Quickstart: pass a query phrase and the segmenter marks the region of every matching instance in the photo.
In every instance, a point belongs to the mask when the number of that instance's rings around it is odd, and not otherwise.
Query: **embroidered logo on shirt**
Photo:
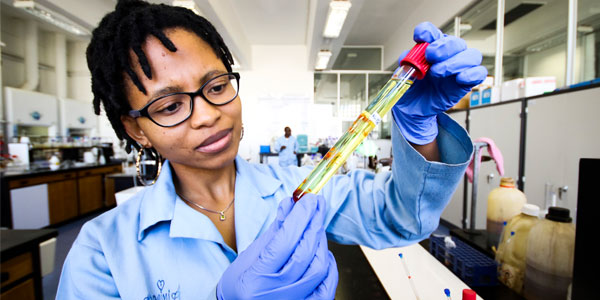
[[[152,294],[147,296],[142,300],[172,300],[181,299],[180,296],[180,292],[179,287],[178,285],[177,290],[172,292],[169,288],[165,291],[165,281],[161,279],[157,281],[156,285],[159,291],[157,294]]]

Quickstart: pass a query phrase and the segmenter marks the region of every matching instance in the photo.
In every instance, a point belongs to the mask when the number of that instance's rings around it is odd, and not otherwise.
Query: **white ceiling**
[[[201,14],[213,23],[228,45],[242,68],[251,68],[251,50],[253,45],[306,45],[309,59],[307,69],[312,69],[317,52],[321,49],[330,49],[334,54],[330,62],[330,67],[343,45],[383,45],[397,52],[396,48],[407,48],[412,42],[412,29],[419,21],[430,20],[439,27],[452,18],[468,4],[476,0],[454,0],[450,1],[428,0],[415,1],[403,0],[350,0],[352,5],[340,37],[334,40],[322,38],[322,33],[330,0],[195,0]],[[105,14],[113,10],[117,0],[35,0],[41,4],[60,9],[85,27],[94,28]],[[385,65],[392,64],[397,54],[385,56]],[[149,2],[170,4],[172,0],[149,0]],[[0,0],[5,4],[11,5],[13,0]],[[393,42],[397,40],[407,42],[400,46]],[[431,14],[430,18],[423,14]]]

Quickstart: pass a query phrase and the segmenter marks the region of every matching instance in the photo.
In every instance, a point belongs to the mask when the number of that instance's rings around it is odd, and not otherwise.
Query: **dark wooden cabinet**
[[[2,292],[0,296],[0,299],[7,300],[20,300],[35,299],[35,290],[33,278],[34,269],[34,265],[31,251],[17,256],[1,263],[2,272]]]
[[[42,229],[40,230],[2,230],[0,236],[0,256],[1,264],[0,268],[2,275],[0,290],[0,299],[5,300],[24,300],[43,299],[40,252],[40,244],[57,236],[58,231],[54,229]]]
[[[49,218],[50,224],[56,224],[73,218],[78,216],[78,194],[77,179],[66,180],[48,183],[48,198]]]
[[[103,175],[91,175],[89,176],[79,177],[77,182],[78,186],[79,214],[83,214],[99,209],[103,207]]]
[[[31,253],[27,252],[27,253],[22,254],[1,263],[2,272],[2,281],[1,286],[2,288],[6,287],[19,280],[33,273],[33,262]]]
[[[35,292],[34,283],[33,279],[29,279],[7,291],[2,293],[0,296],[1,299],[6,300],[32,300],[36,299]]]
[[[108,178],[108,174],[121,173],[123,168],[119,165],[108,165],[47,172],[0,177],[1,181],[2,207],[0,211],[2,215],[1,222],[4,227],[13,228],[13,222],[10,190],[39,185],[47,185],[47,206],[48,216],[50,226],[71,220],[77,217],[100,209],[113,207],[116,203],[114,194],[115,192],[114,181]]]
[[[106,207],[112,207],[116,206],[115,189],[115,182],[114,178],[110,178],[107,176],[105,176],[104,181],[104,187],[105,203]]]

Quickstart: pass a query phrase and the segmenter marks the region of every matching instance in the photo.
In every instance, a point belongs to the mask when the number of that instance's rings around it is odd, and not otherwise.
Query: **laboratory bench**
[[[444,289],[449,288],[453,299],[460,299],[463,289],[472,288],[478,295],[478,299],[495,300],[495,299],[518,300],[525,299],[503,285],[470,287],[433,256],[429,251],[429,238],[417,244],[403,247],[375,250],[364,246],[350,245],[340,245],[329,241],[329,250],[334,254],[339,272],[339,281],[336,293],[336,299],[417,299],[409,281],[407,271],[409,271],[420,299],[445,299]],[[402,252],[404,263],[398,256]]]
[[[106,175],[122,172],[121,161],[112,161],[104,164],[96,163],[63,163],[56,171],[49,168],[32,165],[25,168],[8,168],[0,171],[1,214],[0,225],[5,228],[24,229],[35,229],[58,225],[96,211],[115,206],[114,191],[114,182]]]
[[[42,263],[40,259],[40,244],[54,238],[58,235],[58,231],[54,229],[28,230],[14,230],[0,229],[1,265],[1,277],[0,298],[8,300],[15,299],[23,300],[36,299],[43,299],[42,280]]]

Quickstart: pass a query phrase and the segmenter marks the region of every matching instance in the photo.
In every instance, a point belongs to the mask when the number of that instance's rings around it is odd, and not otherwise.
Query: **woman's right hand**
[[[271,226],[244,251],[240,253],[236,259],[225,271],[217,286],[217,299],[227,299],[333,299],[338,281],[338,272],[334,257],[328,250],[324,224],[326,209],[326,202],[323,197],[310,194],[306,194],[302,199],[296,203],[290,198],[283,199],[278,209],[277,216]]]

